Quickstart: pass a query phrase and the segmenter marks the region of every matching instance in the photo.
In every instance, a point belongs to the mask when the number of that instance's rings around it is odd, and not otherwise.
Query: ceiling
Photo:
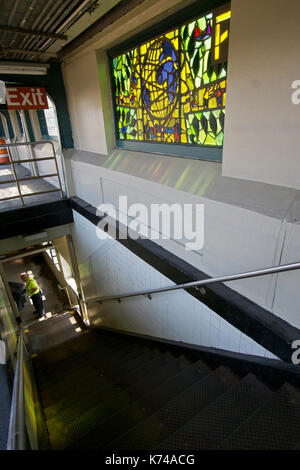
[[[28,62],[43,63],[59,60],[60,52],[63,48],[120,3],[124,3],[119,0],[0,0],[0,61]]]

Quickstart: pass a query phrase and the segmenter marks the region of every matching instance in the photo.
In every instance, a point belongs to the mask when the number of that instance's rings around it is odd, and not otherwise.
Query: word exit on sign
[[[7,108],[12,110],[21,109],[47,109],[48,107],[46,92],[45,88],[37,87],[6,87],[6,98]]]

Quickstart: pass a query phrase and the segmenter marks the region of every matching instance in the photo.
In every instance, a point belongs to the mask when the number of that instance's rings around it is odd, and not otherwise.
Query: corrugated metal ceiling
[[[74,35],[71,31],[72,27],[81,19],[81,28],[81,32],[118,3],[118,1],[98,0],[0,0],[0,60],[5,61],[17,61],[46,62],[57,60],[57,52],[70,41],[74,39]]]

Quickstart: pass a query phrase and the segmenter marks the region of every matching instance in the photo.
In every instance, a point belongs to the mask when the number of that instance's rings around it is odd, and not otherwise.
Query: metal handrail
[[[23,368],[24,356],[24,349],[23,330],[21,326],[18,345],[17,358],[14,381],[12,399],[10,419],[7,446],[7,450],[26,450],[26,438],[25,415],[24,388],[24,372]]]
[[[52,147],[53,156],[47,157],[34,157],[29,159],[19,160],[13,160],[11,156],[10,152],[8,152],[9,158],[9,162],[5,163],[7,165],[11,165],[14,176],[14,180],[2,181],[0,184],[10,184],[13,182],[15,182],[17,186],[18,194],[17,196],[10,196],[0,199],[0,202],[10,200],[17,199],[21,200],[22,205],[24,205],[24,197],[45,194],[52,192],[60,192],[63,198],[63,192],[61,179],[59,171],[55,149],[53,142],[49,140],[43,140],[45,141],[22,142],[2,144],[1,143],[0,148],[6,148],[22,146],[33,146],[41,144],[50,144]],[[56,169],[56,173],[35,176],[31,176],[24,178],[18,178],[15,167],[16,164],[28,163],[32,163],[46,160],[54,160]],[[19,182],[31,180],[43,179],[49,177],[58,177],[59,188],[43,191],[28,193],[23,194],[20,186]]]
[[[151,299],[152,294],[160,293],[182,289],[198,288],[203,295],[205,294],[205,289],[201,290],[201,286],[205,286],[211,284],[227,282],[242,279],[250,278],[295,270],[300,269],[300,262],[295,262],[295,263],[272,267],[231,275],[215,278],[206,278],[208,279],[194,281],[187,283],[160,288],[116,295],[104,297],[96,297],[87,299],[86,303],[93,301],[99,302],[101,303],[105,301],[116,300],[120,302],[122,299],[139,296],[145,296]]]

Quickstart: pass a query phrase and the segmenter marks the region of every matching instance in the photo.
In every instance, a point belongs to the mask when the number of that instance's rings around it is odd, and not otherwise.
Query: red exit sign
[[[48,104],[47,99],[46,92],[45,88],[37,87],[6,87],[6,98],[7,108],[12,110],[21,109],[48,109]]]

